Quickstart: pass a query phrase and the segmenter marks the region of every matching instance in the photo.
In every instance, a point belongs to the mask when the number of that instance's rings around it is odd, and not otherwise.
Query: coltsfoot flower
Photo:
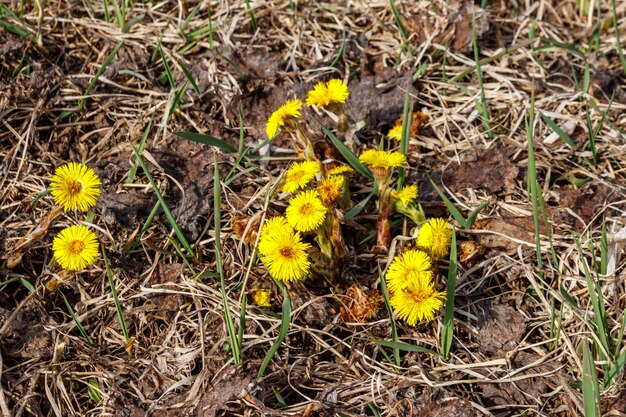
[[[70,162],[57,168],[51,179],[50,188],[50,192],[54,198],[55,204],[63,207],[65,211],[76,210],[87,211],[96,204],[100,194],[100,188],[101,182],[94,170],[81,163]]]
[[[445,293],[436,291],[434,286],[429,279],[423,277],[416,280],[412,281],[410,285],[394,293],[390,300],[390,304],[398,314],[399,318],[405,321],[408,325],[415,326],[418,321],[428,321],[434,319],[436,313],[441,307],[445,298]]]
[[[306,251],[311,247],[308,243],[302,242],[299,232],[295,232],[289,225],[278,230],[269,230],[260,236],[259,251],[261,255],[261,260],[273,277],[282,281],[290,281],[303,278],[308,272],[311,265]]]
[[[318,182],[317,188],[317,192],[320,199],[324,206],[329,207],[333,205],[338,199],[343,189],[344,181],[343,176],[330,176]]]
[[[271,293],[268,289],[259,288],[251,290],[251,296],[253,301],[255,305],[266,308],[271,306]]]
[[[94,263],[98,255],[98,241],[96,235],[86,227],[81,225],[75,225],[63,229],[54,239],[52,248],[54,259],[60,264],[63,269],[70,270],[80,270]]]
[[[412,202],[417,197],[418,191],[417,187],[415,184],[403,187],[400,191],[396,192],[391,192],[391,197],[406,206]]]
[[[299,99],[289,100],[275,111],[272,114],[269,118],[266,127],[266,133],[269,139],[274,137],[278,131],[278,129],[284,127],[289,122],[298,119],[301,113],[302,103]]]
[[[306,103],[309,106],[314,105],[318,107],[325,107],[334,104],[340,104],[345,102],[349,95],[349,88],[339,79],[332,79],[326,83],[322,82],[317,83],[311,91],[309,91]]]
[[[403,167],[406,163],[406,156],[399,152],[391,152],[380,150],[371,149],[362,153],[359,158],[360,161],[372,168],[388,169],[396,167]]]
[[[319,163],[315,161],[305,161],[293,163],[285,175],[284,183],[282,189],[285,192],[290,192],[292,193],[297,190],[306,186],[315,176],[319,171]]]
[[[452,230],[447,222],[441,218],[432,218],[421,226],[419,230],[419,234],[417,240],[417,244],[428,251],[433,259],[440,259],[446,256],[449,252],[452,235]]]
[[[427,254],[419,250],[408,250],[400,256],[396,256],[390,265],[385,276],[388,287],[394,293],[404,289],[416,282],[420,280],[425,280],[428,282],[432,279],[433,275],[431,268],[431,262]]]
[[[390,129],[387,135],[388,138],[398,141],[400,141],[402,137],[402,125],[395,125],[394,127]]]
[[[344,175],[351,174],[355,171],[347,165],[339,165],[335,167],[327,171],[326,170],[326,175],[329,176]]]
[[[299,194],[291,200],[286,211],[286,215],[289,225],[298,231],[305,232],[312,231],[318,228],[323,222],[326,215],[327,209],[318,197],[317,191],[313,190],[308,190]]]

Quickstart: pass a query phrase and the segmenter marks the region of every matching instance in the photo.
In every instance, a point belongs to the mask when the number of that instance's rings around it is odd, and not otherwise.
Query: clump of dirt
[[[506,193],[514,189],[515,185],[515,180],[520,172],[518,166],[512,162],[512,156],[517,150],[495,141],[491,146],[473,149],[461,155],[461,164],[452,163],[442,174],[442,182],[454,192],[468,188],[485,190],[494,195],[502,191]]]
[[[479,342],[481,350],[491,354],[495,357],[504,357],[507,352],[515,349],[526,332],[526,317],[517,310],[507,304],[496,302],[484,306],[482,315],[479,319],[478,329],[480,334]]]
[[[590,222],[596,218],[598,214],[606,205],[618,202],[623,199],[622,194],[618,191],[602,183],[593,181],[580,188],[576,188],[572,186],[567,186],[556,190],[558,197],[558,207],[549,207],[548,212],[554,222],[558,224],[565,224],[577,230],[581,230],[587,227]]]
[[[33,299],[23,305],[16,315],[11,317],[7,315],[0,320],[0,327],[4,328],[4,333],[0,335],[3,340],[3,350],[8,357],[28,359],[49,360],[53,355],[53,337],[45,327],[51,320],[47,311],[38,300]],[[10,319],[9,323],[4,322]]]

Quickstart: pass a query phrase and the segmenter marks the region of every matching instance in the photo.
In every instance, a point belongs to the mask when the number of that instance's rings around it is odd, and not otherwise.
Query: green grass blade
[[[583,269],[588,290],[589,297],[593,307],[596,333],[604,350],[600,350],[602,359],[606,357],[605,352],[608,354],[610,351],[610,347],[608,337],[608,326],[606,320],[604,301],[599,284],[594,284],[589,267],[583,253],[579,239],[576,239],[576,245],[581,258]]]
[[[178,60],[178,62],[184,75],[189,82],[192,86],[192,87],[198,96],[202,96],[199,88],[195,80],[195,79],[191,73],[182,62],[182,61]]]
[[[431,183],[451,214],[463,229],[467,229],[466,224],[466,219],[447,196],[442,192],[432,179],[430,179]]]
[[[611,0],[612,11],[614,28],[618,53],[624,74],[626,75],[626,60],[621,43],[619,32],[618,23],[618,18],[616,10],[615,0]]]
[[[195,257],[195,253],[192,249],[170,210],[162,194],[155,182],[149,170],[142,157],[132,143],[129,143],[135,154],[136,159],[139,163],[147,178],[150,183],[165,214],[177,237],[180,242],[192,257]]]
[[[220,278],[220,286],[224,311],[225,321],[227,326],[234,363],[241,364],[240,347],[237,335],[235,331],[227,296],[225,284],[225,278],[221,255],[221,185],[217,160],[214,154],[214,181],[213,185],[214,189],[214,220],[215,242],[215,257],[217,268]]]
[[[238,108],[239,118],[239,144],[237,152],[238,154],[235,162],[226,177],[224,183],[228,185],[232,179],[232,176],[235,170],[239,165],[245,156],[245,130],[243,110],[243,103],[240,101]]]
[[[476,29],[475,14],[472,14],[472,41],[478,86],[480,91],[480,105],[478,107],[484,127],[490,140],[493,140],[493,133],[490,125],[488,108],[484,88],[483,77],[479,53],[479,49],[477,40]]]
[[[179,132],[172,132],[178,137],[198,143],[217,147],[229,153],[233,153],[237,151],[233,146],[221,140],[208,135],[201,134],[193,132],[177,131]]]
[[[134,250],[140,243],[143,236],[149,228],[154,218],[158,212],[161,206],[158,199],[154,206],[149,214],[142,228],[135,239],[130,249],[130,250]]]
[[[531,104],[528,118],[525,123],[527,139],[528,161],[528,172],[527,177],[529,194],[533,210],[533,217],[535,237],[535,246],[537,265],[539,268],[543,268],[543,263],[541,249],[541,242],[539,216],[539,204],[538,200],[539,186],[536,177],[536,169],[534,149],[534,136],[533,129],[534,123],[535,99],[534,88],[531,94]]]
[[[141,153],[143,152],[147,139],[151,130],[154,118],[154,112],[146,128],[143,133],[140,143],[139,142],[138,152]],[[132,184],[136,178],[136,174],[138,166],[132,157],[133,164],[130,169],[126,182],[126,184]]]
[[[400,145],[400,152],[407,157],[408,152],[408,148],[411,130],[411,120],[412,116],[410,98],[409,91],[405,92],[405,97],[402,120],[402,131]],[[403,187],[405,178],[405,167],[399,167],[398,173],[397,190],[399,190]]]
[[[340,141],[332,131],[331,131],[322,123],[316,118],[314,118],[315,120],[320,126],[324,132],[329,138],[337,149],[351,166],[358,172],[367,177],[373,179],[373,175],[368,167],[361,163],[356,155]]]
[[[468,229],[471,228],[475,221],[476,221],[477,217],[480,212],[481,211],[489,205],[489,200],[487,200],[482,203],[472,211],[466,220],[466,227],[464,228]]]
[[[375,191],[372,191],[371,193],[360,202],[353,207],[349,211],[345,213],[342,219],[344,221],[350,220],[360,213],[365,207],[371,198],[375,195]]]
[[[159,39],[157,45],[157,49],[161,58],[163,65],[165,73],[166,78],[169,84],[171,89],[175,89],[175,81],[165,54],[162,48],[161,39]]]
[[[574,147],[575,144],[571,137],[564,131],[550,118],[543,113],[539,113],[544,122],[558,135],[560,139],[571,147]]]
[[[600,409],[600,391],[597,373],[591,351],[588,342],[585,340],[583,348],[583,363],[582,386],[583,395],[584,413],[584,417],[597,417],[601,416]]]
[[[64,294],[63,295],[64,302],[66,306],[66,307],[83,338],[88,345],[92,348],[94,347],[94,346],[90,338],[79,320],[70,304]]]
[[[107,57],[96,73],[94,77],[88,86],[85,92],[84,97],[89,95],[104,72],[113,60],[124,43],[124,39],[116,45],[111,53]],[[86,102],[86,97],[79,100],[78,107],[79,110],[83,108]]]
[[[370,340],[380,346],[391,348],[398,351],[402,350],[403,351],[419,353],[427,353],[431,354],[436,355],[436,352],[426,348],[402,342],[392,341],[393,342],[374,339]]]
[[[454,308],[457,272],[457,255],[456,234],[453,229],[452,236],[450,254],[449,261],[450,259],[448,274],[446,292],[446,298],[444,318],[444,322],[441,333],[441,354],[445,361],[449,355],[452,343],[454,327]]]
[[[381,283],[381,288],[387,310],[389,316],[392,336],[392,342],[395,344],[399,343],[397,333],[397,329],[394,318],[393,311],[392,307],[391,307],[389,294],[385,279],[379,264],[378,267],[378,271]],[[400,366],[400,351],[399,346],[395,345],[396,346],[389,346],[393,348],[394,360],[396,366]]]
[[[272,345],[265,356],[257,374],[257,378],[263,377],[264,373],[271,360],[278,350],[288,333],[290,322],[292,308],[289,294],[285,286],[277,280],[275,280],[276,284],[282,289],[283,297],[282,311],[281,324],[278,337]]]
[[[113,298],[116,311],[117,315],[126,343],[128,343],[130,339],[128,331],[126,325],[121,306],[117,293],[115,285],[114,278],[108,259],[106,252],[106,249],[102,243],[101,248],[105,265],[106,273]]]
[[[343,55],[344,54],[346,39],[345,23],[346,22],[342,21],[342,41],[336,56],[330,64],[330,67],[334,67],[339,61]]]
[[[603,221],[602,225],[601,248],[600,271],[598,272],[602,275],[607,275],[608,259],[608,239],[606,225],[606,221]]]
[[[253,32],[257,32],[256,31],[258,27],[258,23],[253,10],[250,5],[250,4],[249,0],[245,0],[246,8],[248,13],[250,17],[251,27],[252,25]]]

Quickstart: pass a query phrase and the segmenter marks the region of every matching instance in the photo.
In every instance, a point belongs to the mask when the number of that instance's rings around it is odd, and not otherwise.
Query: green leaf
[[[583,363],[582,386],[583,395],[584,413],[584,417],[594,417],[601,416],[600,409],[600,393],[597,373],[591,351],[589,347],[589,343],[585,340],[583,347]]]
[[[288,333],[292,308],[290,298],[287,289],[283,284],[276,280],[275,279],[276,284],[282,289],[283,296],[282,313],[281,324],[279,334],[276,340],[270,348],[265,356],[257,374],[257,378],[261,378],[264,374],[267,367],[275,354],[286,337]]]
[[[399,350],[411,352],[423,353],[427,353],[435,355],[437,354],[434,351],[420,346],[412,345],[407,343],[401,342],[385,341],[374,339],[370,340],[380,346],[387,347]]]
[[[179,131],[177,132],[173,132],[175,135],[184,139],[207,145],[217,147],[229,153],[233,153],[237,151],[233,146],[221,140],[208,135],[198,134],[200,133]]]
[[[543,113],[540,112],[540,115],[543,120],[559,137],[562,140],[566,143],[572,148],[575,144],[571,137],[564,131],[551,119]]]
[[[457,273],[457,255],[456,234],[453,229],[452,236],[450,254],[450,260],[447,280],[446,295],[446,300],[444,318],[444,322],[441,334],[441,353],[443,358],[447,360],[451,347],[454,328],[454,306],[456,285]]]
[[[345,213],[342,219],[344,221],[350,220],[351,219],[361,212],[365,207],[371,198],[375,195],[375,191],[372,191],[371,193],[360,202],[350,209],[349,211]]]
[[[371,179],[374,179],[373,175],[368,167],[367,167],[361,163],[356,155],[340,141],[332,131],[331,131],[322,123],[315,117],[315,120],[320,126],[324,132],[329,138],[337,149],[351,166],[357,171],[363,175]]]

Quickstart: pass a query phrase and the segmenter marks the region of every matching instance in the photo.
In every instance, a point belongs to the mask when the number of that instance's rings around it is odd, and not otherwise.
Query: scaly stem
[[[376,245],[374,248],[374,252],[384,252],[388,251],[390,239],[390,222],[389,218],[391,213],[390,195],[390,191],[386,181],[379,183],[379,213],[377,221],[377,236]]]

